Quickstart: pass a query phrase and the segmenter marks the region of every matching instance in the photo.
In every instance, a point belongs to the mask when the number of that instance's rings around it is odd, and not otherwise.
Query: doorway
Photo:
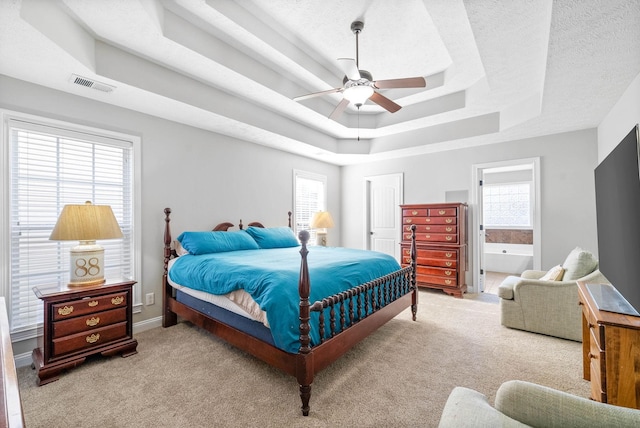
[[[400,206],[403,202],[403,173],[365,177],[365,215],[364,240],[366,249],[386,253],[400,260],[400,244],[401,236],[400,213]]]
[[[473,165],[473,204],[476,208],[473,223],[473,278],[474,292],[482,292],[489,290],[498,291],[487,278],[487,272],[495,272],[489,279],[502,275],[518,274],[527,269],[540,269],[541,263],[540,183],[539,164],[539,157]]]

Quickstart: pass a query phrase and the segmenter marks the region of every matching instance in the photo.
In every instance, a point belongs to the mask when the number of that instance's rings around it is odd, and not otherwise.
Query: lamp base
[[[321,246],[327,246],[327,233],[325,232],[316,232],[316,245]]]
[[[70,281],[67,286],[74,287],[93,286],[105,283],[104,272],[104,249],[94,241],[80,241],[80,244],[72,248],[70,252]]]

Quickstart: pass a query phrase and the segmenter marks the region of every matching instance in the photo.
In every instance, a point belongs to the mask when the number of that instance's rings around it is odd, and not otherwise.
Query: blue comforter
[[[245,289],[266,313],[276,347],[290,353],[297,353],[299,349],[299,303],[298,284],[301,260],[300,247],[261,250],[249,250],[199,255],[185,255],[178,258],[174,263],[169,273],[171,280],[194,289],[214,294],[225,294],[237,289]],[[309,249],[308,262],[311,288],[310,293],[310,303],[335,294],[400,269],[398,262],[391,256],[378,252],[340,248],[313,247]],[[318,314],[314,313],[311,320],[311,339],[312,345],[319,343]]]

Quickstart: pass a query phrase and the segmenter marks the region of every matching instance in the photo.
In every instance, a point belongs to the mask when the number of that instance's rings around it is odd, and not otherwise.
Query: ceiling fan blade
[[[338,58],[339,63],[342,69],[349,80],[360,80],[361,76],[357,66],[355,60],[350,58]]]
[[[401,109],[401,106],[397,104],[388,98],[376,92],[375,92],[370,96],[369,100],[379,105],[387,110],[392,113],[394,113],[400,109]]]
[[[379,89],[398,88],[411,88],[426,87],[426,79],[423,77],[413,77],[411,78],[390,79],[386,80],[378,80],[373,82],[374,86]]]
[[[345,98],[343,98],[343,100],[338,104],[334,110],[329,116],[330,119],[335,120],[342,114],[348,105],[350,101]]]
[[[335,88],[333,89],[327,90],[308,94],[300,96],[293,98],[294,101],[299,101],[307,99],[314,97],[323,95],[337,92],[341,92],[344,88]]]

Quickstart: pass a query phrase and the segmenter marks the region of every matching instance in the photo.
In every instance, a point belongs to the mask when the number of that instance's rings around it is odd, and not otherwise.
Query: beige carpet
[[[35,372],[26,366],[17,370],[27,427],[285,427],[322,427],[333,426],[372,427],[437,426],[443,406],[452,388],[459,385],[476,389],[493,399],[500,383],[519,378],[587,397],[590,385],[582,379],[580,343],[500,327],[497,297],[493,295],[465,295],[464,299],[456,299],[438,292],[421,291],[418,322],[411,321],[409,311],[405,311],[316,377],[312,389],[310,417],[301,416],[298,390],[295,379],[267,366],[260,361],[223,343],[205,332],[185,323],[168,329],[158,328],[137,334],[139,354],[126,358],[96,358],[62,375],[58,381],[41,387],[35,386]]]

